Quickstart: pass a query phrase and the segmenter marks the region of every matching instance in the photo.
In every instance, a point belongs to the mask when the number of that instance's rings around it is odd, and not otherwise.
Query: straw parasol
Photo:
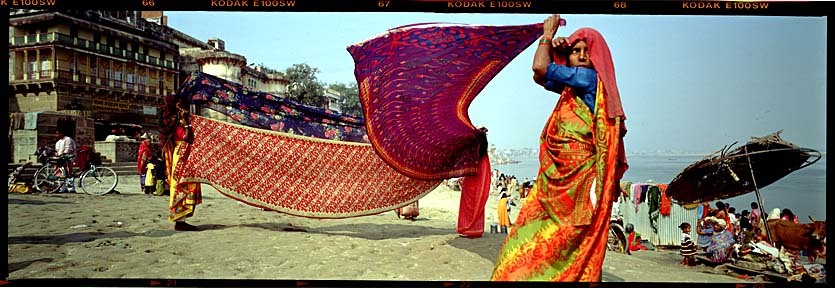
[[[763,137],[754,137],[744,145],[731,150],[736,143],[727,146],[703,159],[688,166],[670,182],[666,191],[668,196],[681,205],[692,204],[730,198],[756,191],[757,200],[761,208],[765,212],[759,189],[775,182],[793,172],[813,164],[821,158],[821,154],[817,150],[799,147],[785,140],[780,137],[781,130]],[[770,237],[767,226],[766,233]]]

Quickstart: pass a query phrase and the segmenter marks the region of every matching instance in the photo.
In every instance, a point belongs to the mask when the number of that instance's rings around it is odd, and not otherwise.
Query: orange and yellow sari
[[[185,150],[189,144],[182,140],[185,132],[182,127],[178,127],[174,137],[175,137],[174,145],[173,149],[165,149],[165,155],[167,174],[170,188],[169,211],[169,221],[176,222],[185,221],[186,218],[193,216],[196,206],[202,203],[202,193],[200,183],[189,183],[179,184],[179,177],[175,172],[182,157],[187,154]]]
[[[540,166],[537,179],[501,250],[492,276],[492,280],[505,281],[529,280],[540,281],[600,281],[602,264],[605,256],[610,215],[614,198],[619,190],[617,186],[626,167],[622,144],[623,116],[609,117],[603,81],[598,80],[595,111],[591,111],[569,86],[565,88],[541,135],[540,142]]]

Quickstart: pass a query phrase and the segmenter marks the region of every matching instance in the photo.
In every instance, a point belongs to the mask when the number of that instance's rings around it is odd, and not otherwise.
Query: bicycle
[[[67,168],[74,156],[70,155],[66,156],[51,157],[52,154],[51,149],[42,147],[36,153],[43,166],[36,171],[33,181],[35,189],[41,192],[48,193],[54,193],[63,187],[68,184],[67,179]],[[73,176],[78,176],[78,186],[83,192],[93,195],[102,195],[110,192],[114,190],[118,183],[118,176],[114,170],[108,167],[95,165],[97,164],[88,162],[87,167],[73,173]],[[89,151],[79,151],[79,154],[85,154]]]
[[[612,214],[610,218],[610,223],[608,231],[607,248],[610,252],[611,251],[623,254],[630,254],[628,247],[628,243],[625,231],[623,224],[623,217],[619,210],[615,211],[613,208]]]

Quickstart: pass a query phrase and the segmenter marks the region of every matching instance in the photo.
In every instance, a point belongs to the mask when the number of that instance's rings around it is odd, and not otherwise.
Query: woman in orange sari
[[[165,113],[162,118],[162,133],[164,137],[163,148],[168,179],[170,187],[169,212],[169,221],[175,222],[174,229],[178,231],[195,231],[199,228],[185,222],[186,218],[193,216],[196,206],[202,202],[200,183],[180,183],[175,169],[179,161],[188,157],[189,147],[193,138],[193,132],[189,123],[189,114],[186,108],[185,99],[177,96],[169,96],[166,100]]]
[[[547,89],[561,95],[541,135],[540,142],[540,166],[536,182],[501,250],[492,276],[492,280],[505,281],[531,280],[546,281],[601,281],[601,270],[605,254],[612,203],[620,191],[619,182],[627,167],[622,140],[625,133],[624,116],[615,80],[614,68],[608,46],[598,31],[584,27],[567,38],[553,39],[559,24],[559,15],[554,15],[544,20],[544,34],[536,51],[533,68],[535,81]]]

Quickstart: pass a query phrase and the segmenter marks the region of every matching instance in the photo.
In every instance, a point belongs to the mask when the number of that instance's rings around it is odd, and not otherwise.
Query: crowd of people
[[[520,206],[524,200],[532,187],[532,181],[527,178],[520,182],[515,175],[506,175],[497,169],[493,169],[491,177],[491,189],[497,193],[498,203],[497,211],[498,223],[498,227],[502,233],[506,234],[508,229],[512,226],[512,222],[510,218],[511,206],[517,206],[517,200]]]
[[[691,225],[685,222],[678,226],[682,229],[681,255],[685,258],[682,263],[692,266],[695,262],[693,258],[699,248],[715,264],[726,263],[757,249],[767,247],[774,248],[767,240],[765,222],[774,219],[780,219],[799,223],[798,217],[789,209],[774,208],[764,219],[757,202],[750,202],[750,210],[744,210],[739,213],[727,203],[717,201],[715,209],[707,202],[701,204],[700,211],[700,218],[696,224],[696,232],[698,236],[694,243],[690,237]],[[798,251],[791,251],[796,256]]]

